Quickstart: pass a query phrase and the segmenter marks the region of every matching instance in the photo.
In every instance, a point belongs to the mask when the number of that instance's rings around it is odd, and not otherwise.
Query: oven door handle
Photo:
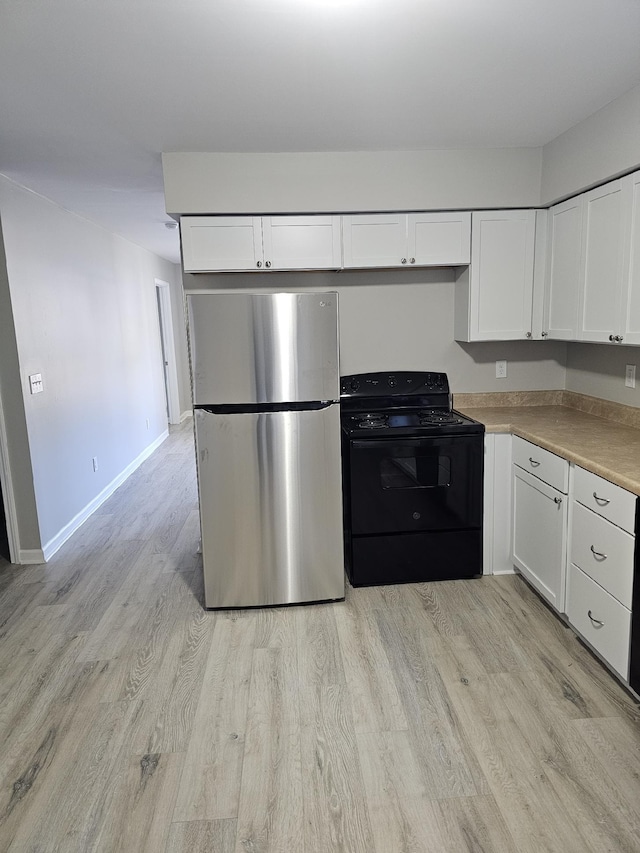
[[[449,446],[452,442],[464,441],[466,437],[458,436],[454,437],[446,436],[421,437],[398,439],[397,438],[385,439],[353,439],[351,442],[351,448],[358,450],[377,450],[386,448],[392,450],[399,448],[443,447]]]

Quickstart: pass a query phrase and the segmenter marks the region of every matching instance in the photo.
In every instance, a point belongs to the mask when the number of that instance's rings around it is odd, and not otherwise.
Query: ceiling
[[[385,150],[543,145],[640,82],[640,0],[312,0],[0,0],[0,173],[174,262],[179,262],[178,233],[166,230],[160,154],[164,151],[259,152]]]

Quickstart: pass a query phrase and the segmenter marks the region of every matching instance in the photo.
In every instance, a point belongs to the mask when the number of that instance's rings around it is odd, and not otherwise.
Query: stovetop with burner
[[[448,379],[445,373],[408,371],[389,373],[370,373],[345,376],[341,377],[341,417],[343,430],[350,436],[368,435],[385,436],[416,436],[434,434],[469,434],[483,431],[483,426],[452,409]]]

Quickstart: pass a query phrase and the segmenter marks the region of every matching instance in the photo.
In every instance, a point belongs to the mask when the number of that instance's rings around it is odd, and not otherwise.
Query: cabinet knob
[[[598,496],[596,492],[594,490],[593,495],[593,497],[598,504],[602,506],[607,506],[610,502],[610,500],[602,497]]]
[[[532,333],[533,332],[529,331],[527,333],[526,331],[525,337],[530,339],[532,337]]]
[[[257,263],[257,267],[260,268],[262,267],[262,261],[258,261]]]
[[[609,335],[609,340],[610,342],[614,342],[616,339],[616,337],[612,334]]]
[[[411,257],[413,258],[410,258],[410,264],[415,264],[415,258]]]
[[[622,342],[623,340],[623,336],[621,335],[616,336],[616,342]]]
[[[405,264],[407,263],[407,259],[405,258],[401,258],[401,264]]]
[[[266,261],[265,263],[265,267],[267,268],[271,268],[272,264],[271,265],[271,261]]]
[[[548,332],[547,331],[543,331],[541,334],[542,337],[545,338],[548,336]]]
[[[558,497],[554,497],[554,502],[556,505],[560,505],[562,503],[562,499]]]
[[[590,609],[587,614],[593,625],[598,628],[602,627],[605,623],[603,621],[599,620],[592,616],[592,613]]]

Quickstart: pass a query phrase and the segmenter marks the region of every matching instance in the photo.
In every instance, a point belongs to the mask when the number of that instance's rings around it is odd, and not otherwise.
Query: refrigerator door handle
[[[288,412],[322,411],[337,403],[336,399],[335,400],[314,401],[277,403],[243,404],[199,405],[194,406],[194,410],[200,410],[213,414],[227,415],[238,414],[260,414],[265,413]]]

